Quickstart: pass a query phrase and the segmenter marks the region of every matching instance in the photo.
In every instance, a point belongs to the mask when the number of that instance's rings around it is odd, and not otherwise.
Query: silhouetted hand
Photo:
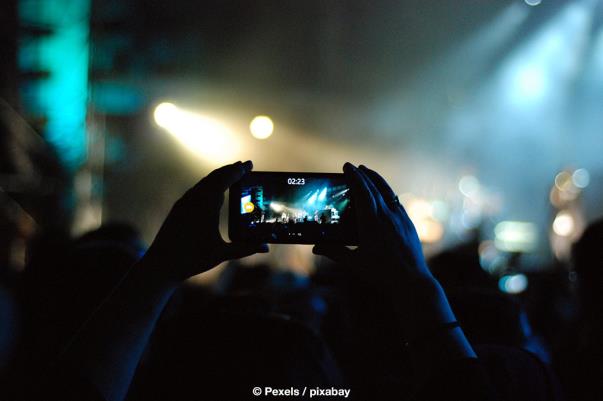
[[[331,244],[318,244],[313,248],[314,253],[326,256],[342,264],[360,279],[371,284],[378,290],[389,296],[402,323],[407,338],[415,338],[434,327],[456,321],[442,288],[427,267],[423,254],[421,244],[413,224],[394,192],[383,178],[375,172],[363,166],[357,168],[346,162],[343,170],[350,187],[356,213],[359,239],[359,246],[355,250]],[[467,350],[464,344],[460,349]]]
[[[240,258],[260,252],[268,252],[268,246],[264,244],[226,243],[219,233],[219,213],[224,200],[224,191],[250,171],[253,166],[251,160],[243,163],[239,162],[224,166],[212,172],[187,191],[174,205],[144,258],[161,271],[166,278],[172,280],[182,280],[206,271],[226,260]]]
[[[416,280],[432,280],[433,278],[425,262],[420,241],[413,224],[394,192],[388,184],[378,173],[363,166],[358,168],[347,162],[343,170],[351,189],[357,221],[359,240],[359,247],[354,251],[346,247],[327,244],[317,244],[314,249],[314,253],[322,255],[357,269],[356,273],[365,273],[368,280],[376,281],[380,288],[410,284]]]

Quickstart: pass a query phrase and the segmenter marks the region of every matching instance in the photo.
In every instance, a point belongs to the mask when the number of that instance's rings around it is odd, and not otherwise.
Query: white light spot
[[[249,127],[252,134],[255,138],[260,139],[266,139],[272,135],[274,128],[273,122],[269,117],[264,115],[260,115],[253,118],[251,122]]]
[[[575,228],[575,222],[573,217],[568,211],[562,211],[558,213],[553,222],[553,230],[557,235],[565,237],[570,235],[574,232]]]

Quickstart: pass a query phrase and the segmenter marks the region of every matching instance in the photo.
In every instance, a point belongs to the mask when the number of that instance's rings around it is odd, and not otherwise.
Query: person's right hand
[[[359,244],[358,249],[352,250],[342,245],[318,244],[312,249],[315,254],[324,255],[352,270],[360,279],[371,284],[378,290],[390,296],[401,318],[410,329],[406,334],[410,337],[432,327],[455,320],[442,288],[429,271],[423,255],[421,244],[413,224],[394,192],[384,179],[376,172],[363,166],[357,168],[349,163],[345,163],[343,170],[351,189],[357,221]]]
[[[314,253],[326,256],[336,261],[361,269],[365,269],[367,274],[374,275],[378,273],[378,279],[384,286],[394,282],[433,279],[424,259],[421,244],[413,224],[394,192],[385,180],[376,172],[362,165],[358,168],[349,163],[345,163],[343,170],[351,190],[357,222],[359,241],[359,247],[354,251],[346,247],[327,244],[317,244],[314,249]]]

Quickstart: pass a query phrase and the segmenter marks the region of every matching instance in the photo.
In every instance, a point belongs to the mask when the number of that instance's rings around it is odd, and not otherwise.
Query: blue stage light
[[[318,197],[319,202],[320,201],[324,201],[326,199],[327,187],[323,188]]]

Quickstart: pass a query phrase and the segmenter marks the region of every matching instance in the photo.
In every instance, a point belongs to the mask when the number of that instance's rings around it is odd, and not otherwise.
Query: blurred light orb
[[[561,191],[566,191],[570,190],[572,185],[573,185],[572,178],[572,174],[571,174],[567,171],[563,171],[556,175],[555,180],[555,186]]]
[[[500,290],[506,293],[513,294],[517,294],[522,292],[526,290],[528,286],[528,281],[527,277],[523,274],[516,274],[512,275],[506,275],[500,278],[498,284]]]
[[[282,212],[285,208],[284,205],[275,202],[271,202],[269,205],[271,209],[278,213]]]
[[[468,175],[469,176],[463,176],[459,181],[458,188],[461,193],[466,196],[469,197],[475,196],[479,192],[480,186],[478,179],[476,177]]]
[[[575,222],[573,216],[567,211],[560,211],[556,216],[553,222],[553,226],[552,227],[554,232],[558,235],[564,237],[570,236],[574,232],[575,228]]]
[[[530,222],[514,221],[502,221],[496,225],[494,230],[495,234],[495,245],[497,249],[507,252],[531,252],[535,247],[538,240],[538,233],[536,225]]]
[[[589,171],[583,168],[579,169],[575,170],[573,174],[572,175],[572,181],[575,186],[582,189],[587,187],[589,185],[590,181],[590,176]]]
[[[178,117],[179,109],[174,104],[167,102],[163,102],[156,106],[154,113],[154,119],[156,123],[160,126],[164,128],[171,126]]]
[[[423,243],[430,244],[435,243],[441,240],[443,236],[444,232],[444,228],[441,223],[433,219],[429,218],[423,218],[413,222],[420,240]]]
[[[540,4],[542,0],[524,0],[527,5],[532,6],[536,6]]]
[[[244,209],[246,213],[250,213],[254,211],[255,207],[253,203],[251,202],[246,202],[244,205]]]
[[[274,126],[273,122],[270,117],[263,115],[255,116],[250,123],[249,128],[251,133],[255,138],[263,140],[269,137],[273,134]]]

